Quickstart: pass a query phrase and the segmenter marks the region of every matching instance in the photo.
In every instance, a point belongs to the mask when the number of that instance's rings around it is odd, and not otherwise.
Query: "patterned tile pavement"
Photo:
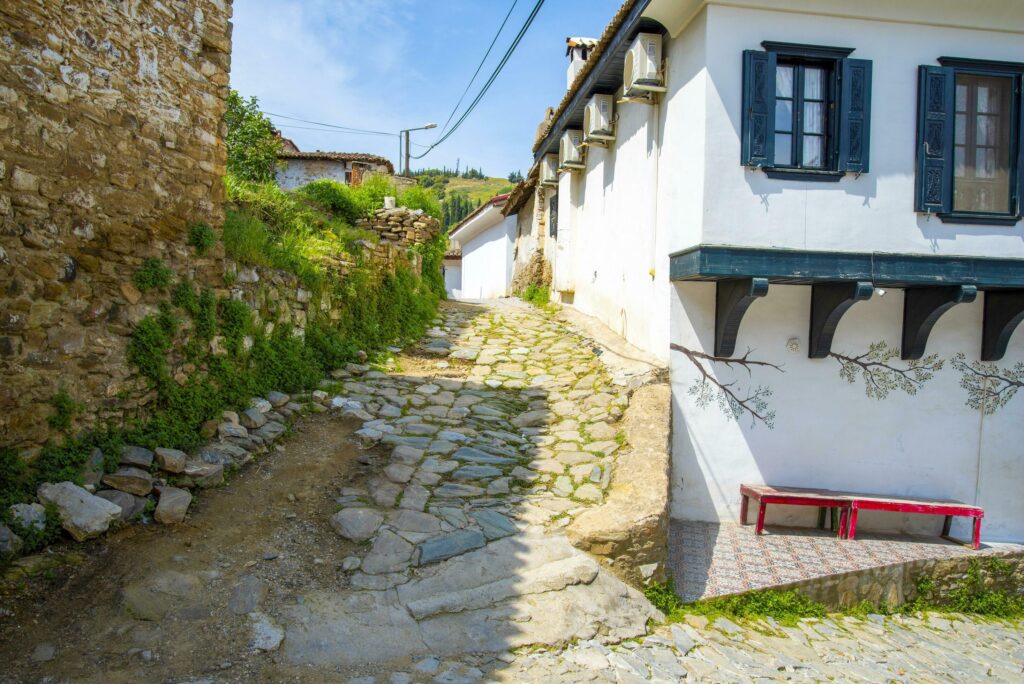
[[[839,541],[832,532],[808,528],[767,528],[762,536],[755,535],[753,525],[688,521],[673,521],[670,529],[669,560],[681,599],[688,601],[764,588],[801,580],[904,562],[974,553],[966,547],[935,537],[915,537],[858,532],[856,541]]]

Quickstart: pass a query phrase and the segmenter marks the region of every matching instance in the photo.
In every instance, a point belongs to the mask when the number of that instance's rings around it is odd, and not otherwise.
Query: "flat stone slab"
[[[70,482],[44,483],[38,488],[37,497],[45,504],[52,504],[57,507],[63,527],[77,542],[100,535],[108,529],[110,524],[119,518],[122,512],[119,506],[109,501],[91,494],[82,488]]]
[[[470,517],[480,525],[484,534],[488,540],[494,540],[508,536],[516,532],[516,527],[512,520],[505,516],[495,511],[488,509],[481,509],[470,512]]]
[[[146,496],[153,490],[153,479],[149,472],[135,467],[120,467],[115,472],[106,474],[102,479],[103,484],[118,490],[139,496]]]
[[[434,496],[444,498],[456,498],[478,496],[483,494],[485,490],[479,487],[458,483],[446,483],[434,489]]]
[[[159,488],[159,498],[157,506],[154,512],[154,519],[158,522],[165,524],[179,523],[183,521],[192,500],[192,495],[187,489],[164,486]]]
[[[447,559],[481,547],[486,544],[486,538],[481,532],[476,530],[467,529],[461,530],[425,541],[419,545],[420,554],[419,559],[419,565],[425,565]]]
[[[493,478],[502,475],[502,471],[495,467],[487,465],[467,465],[463,466],[451,473],[451,477],[456,480],[474,480],[488,478]]]
[[[493,455],[472,447],[463,447],[456,450],[451,456],[452,459],[492,465],[504,465],[517,463],[516,459]]]
[[[124,446],[122,449],[119,463],[124,465],[137,467],[144,469],[148,469],[154,460],[154,452],[148,449],[137,446]]]
[[[347,539],[358,542],[366,540],[373,536],[384,520],[384,516],[376,510],[362,507],[355,507],[341,510],[330,518],[329,523],[336,533]]]

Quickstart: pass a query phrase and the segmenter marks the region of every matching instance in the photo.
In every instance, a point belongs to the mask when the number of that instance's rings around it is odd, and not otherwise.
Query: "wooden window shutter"
[[[838,171],[865,173],[869,170],[871,87],[872,64],[870,60],[852,59],[841,59],[839,66],[840,71],[839,126],[838,136],[839,144]]]
[[[775,83],[776,53],[771,52],[748,50],[743,52],[742,149],[741,163],[746,166],[772,166],[774,157]]]
[[[954,115],[954,72],[950,68],[921,65],[919,70],[917,144],[916,193],[915,210],[919,212],[945,213],[950,211],[952,206]]]

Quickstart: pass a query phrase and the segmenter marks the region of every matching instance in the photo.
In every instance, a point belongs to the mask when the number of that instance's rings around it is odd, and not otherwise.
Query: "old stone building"
[[[201,222],[216,225],[222,220],[225,154],[223,114],[227,97],[231,39],[231,0],[168,0],[159,4],[106,0],[86,3],[55,0],[7,0],[0,5],[0,403],[0,445],[30,446],[46,439],[50,396],[64,386],[98,418],[119,409],[126,400],[124,351],[132,324],[153,310],[131,283],[131,275],[146,257],[158,257],[178,272],[193,275],[218,271],[216,257],[200,259],[185,245],[189,224]]]

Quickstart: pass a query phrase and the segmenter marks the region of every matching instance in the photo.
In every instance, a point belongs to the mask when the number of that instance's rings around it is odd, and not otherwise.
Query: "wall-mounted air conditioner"
[[[662,51],[662,38],[660,34],[641,33],[636,36],[625,57],[623,81],[624,96],[629,97],[643,96],[652,92],[665,92],[661,71]]]
[[[601,143],[614,140],[613,105],[613,95],[598,94],[591,97],[584,110],[583,129],[585,143]]]
[[[539,177],[539,181],[542,186],[558,186],[558,155],[554,154],[546,154],[540,162]]]
[[[572,171],[586,169],[583,158],[582,137],[582,131],[578,130],[567,130],[563,135],[559,144],[559,170],[565,170]]]

